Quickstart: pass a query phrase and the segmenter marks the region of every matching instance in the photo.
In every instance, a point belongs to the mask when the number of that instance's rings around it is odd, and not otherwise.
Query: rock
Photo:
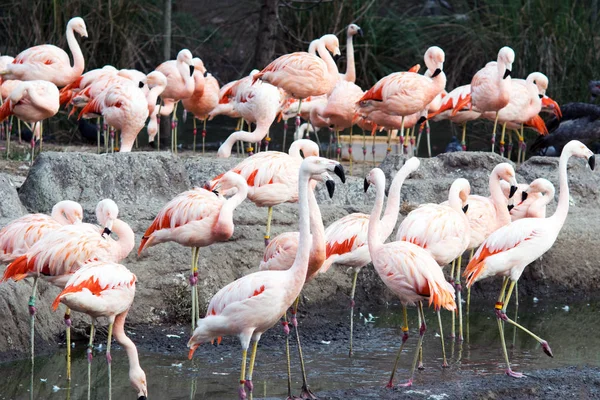
[[[4,174],[0,174],[0,222],[4,225],[9,221],[25,214],[26,210],[21,203],[16,188],[17,186],[12,176]]]

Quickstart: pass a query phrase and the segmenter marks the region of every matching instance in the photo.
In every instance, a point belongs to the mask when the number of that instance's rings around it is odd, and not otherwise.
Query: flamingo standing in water
[[[81,205],[77,202],[65,200],[57,203],[53,206],[52,211],[50,216],[43,214],[29,214],[12,221],[0,230],[0,262],[9,263],[13,261],[18,257],[26,253],[36,242],[49,233],[59,228],[64,225],[81,223],[83,217],[83,211]]]
[[[275,151],[268,151],[255,154],[245,159],[236,166],[230,170],[241,175],[248,183],[248,199],[253,202],[259,207],[268,207],[267,223],[265,237],[265,246],[269,245],[272,214],[272,207],[281,203],[298,201],[297,183],[298,173],[302,161],[301,150],[305,157],[319,156],[319,146],[311,140],[302,139],[293,142],[289,149],[289,154]],[[205,184],[205,189],[214,190],[219,185],[224,173]]]
[[[3,80],[21,80],[25,81],[36,80],[44,80],[52,82],[56,86],[61,87],[65,86],[76,80],[82,73],[85,66],[85,62],[79,45],[75,37],[74,32],[76,32],[82,36],[87,38],[88,34],[83,19],[79,17],[75,17],[68,22],[66,32],[67,43],[72,53],[74,62],[71,68],[69,56],[65,51],[53,45],[40,45],[29,48],[16,56],[12,64],[8,64],[5,69],[0,70],[0,78]]]
[[[233,211],[246,197],[248,193],[248,186],[244,178],[235,172],[229,172],[224,175],[217,185],[210,190],[202,188],[197,188],[181,193],[163,207],[150,226],[145,232],[138,250],[138,256],[146,248],[165,242],[174,241],[184,246],[192,248],[192,257],[190,281],[192,288],[192,332],[199,315],[198,294],[197,290],[198,272],[199,248],[208,246],[214,243],[228,240],[233,234],[234,229],[233,218]],[[223,196],[232,195],[228,200]]]
[[[461,263],[460,257],[468,247],[470,239],[470,228],[467,216],[469,206],[467,202],[470,191],[470,183],[465,179],[459,178],[453,182],[449,192],[448,205],[430,203],[422,205],[409,213],[399,226],[395,241],[403,241],[415,244],[427,250],[441,268],[458,259]],[[438,309],[438,317],[443,355],[443,368],[448,366],[446,358],[441,317]],[[459,325],[462,326],[462,307],[459,306]],[[461,303],[461,292],[458,291],[458,302]],[[463,340],[461,335],[458,340]]]
[[[311,248],[309,216],[309,179],[319,179],[322,174],[330,171],[338,175],[343,183],[345,179],[343,169],[338,162],[318,157],[306,157],[299,168],[298,184],[299,222],[299,235],[298,250],[293,264],[289,269],[281,271],[261,271],[247,275],[225,286],[211,299],[205,318],[198,320],[198,326],[188,342],[190,359],[198,345],[226,335],[235,335],[239,337],[242,349],[242,359],[239,392],[239,399],[246,399],[246,387],[249,391],[251,400],[253,389],[252,378],[257,346],[262,334],[276,323],[285,313],[299,295],[306,279]],[[245,373],[247,353],[251,340],[253,344],[248,374]]]
[[[445,279],[442,270],[428,252],[422,248],[409,242],[399,241],[384,244],[383,237],[380,233],[380,218],[383,206],[385,183],[385,177],[383,171],[375,167],[365,178],[365,192],[371,184],[375,185],[376,191],[375,205],[369,219],[368,234],[368,246],[373,264],[378,274],[387,287],[399,298],[403,309],[404,319],[402,344],[398,353],[387,388],[393,387],[393,381],[398,361],[408,336],[408,327],[406,305],[417,303],[421,324],[419,331],[419,340],[416,348],[409,381],[401,386],[411,386],[426,327],[422,301],[426,300],[437,309],[443,307],[451,311],[455,310],[454,289]]]
[[[319,272],[325,273],[333,264],[352,268],[354,273],[352,287],[350,296],[351,300],[350,307],[350,343],[349,356],[353,354],[353,318],[355,304],[354,300],[357,278],[361,268],[371,262],[371,256],[369,252],[367,231],[369,215],[361,213],[352,213],[334,222],[325,230],[326,252],[326,258]],[[390,194],[382,220],[381,235],[382,240],[386,240],[391,234],[397,222],[400,204],[400,192],[405,179],[413,172],[418,169],[420,162],[417,157],[408,159],[396,174],[389,188]]]
[[[514,287],[526,266],[547,252],[553,245],[567,217],[569,208],[569,195],[567,169],[568,159],[573,156],[587,159],[590,167],[593,171],[595,164],[594,153],[579,141],[574,140],[570,142],[563,148],[558,167],[560,185],[559,200],[555,213],[549,218],[524,218],[502,227],[490,235],[479,248],[464,273],[469,288],[476,282],[490,276],[504,276],[504,282],[495,309],[503,352],[507,367],[506,374],[515,378],[523,377],[523,374],[512,371],[505,344],[503,323],[508,322],[523,330],[539,342],[546,354],[553,358],[552,352],[547,342],[533,333],[507,317],[506,310]]]
[[[91,371],[92,349],[94,334],[94,325],[97,318],[102,317],[108,318],[109,323],[106,353],[109,381],[109,399],[112,391],[111,378],[111,343],[113,333],[115,338],[123,347],[127,354],[129,362],[129,378],[131,384],[137,392],[138,400],[145,400],[148,394],[146,376],[140,365],[136,346],[125,333],[124,327],[125,319],[134,299],[137,277],[123,265],[104,261],[94,261],[86,264],[72,275],[61,292],[54,301],[52,306],[55,311],[61,302],[70,309],[87,314],[92,318],[89,346],[87,350],[88,358],[88,375]]]

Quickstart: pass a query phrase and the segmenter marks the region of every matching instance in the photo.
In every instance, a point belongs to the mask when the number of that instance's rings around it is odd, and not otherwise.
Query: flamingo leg
[[[421,138],[423,130],[423,126],[422,123],[419,127],[417,135],[416,146],[415,151],[415,155],[419,153],[418,152],[420,145]]]
[[[6,130],[7,150],[7,154],[6,158],[8,159],[10,155],[10,145],[12,126],[12,122],[13,118],[12,115],[9,121],[8,121]]]
[[[34,364],[34,346],[35,342],[34,338],[35,320],[35,311],[36,313],[35,302],[37,289],[38,279],[39,278],[35,277],[32,289],[32,293],[29,300],[28,307],[30,315],[30,338],[31,364],[31,368],[32,378],[33,380]]]
[[[255,361],[256,354],[257,350],[258,341],[254,341],[253,343],[249,367],[248,371],[247,378],[245,381],[245,387],[248,389],[249,393],[249,400],[253,400],[253,387],[252,378]]]
[[[468,287],[467,293],[466,312],[467,318],[468,318],[470,310],[470,305],[471,291],[471,287]],[[469,261],[472,260],[472,259],[474,255],[474,247],[471,251]],[[467,326],[468,328],[468,324],[467,322]]]
[[[519,304],[518,285],[518,281],[515,285],[515,314],[514,321],[517,322],[518,320],[518,308]],[[516,341],[516,335],[517,327],[515,326],[513,330],[513,340],[512,345],[514,348]]]
[[[451,325],[452,329],[451,328],[450,338],[455,338],[456,336],[456,315],[454,311],[452,311],[452,321]],[[455,261],[457,260],[453,260],[451,270],[450,277],[449,281],[452,286],[455,287],[454,281],[455,265]]]
[[[505,122],[502,126],[502,129],[500,143],[500,155],[503,156],[504,156],[505,146],[504,148],[505,142],[505,138],[506,124]]]
[[[87,349],[88,369],[88,399],[90,399],[91,393],[91,365],[93,356],[92,355],[93,344],[94,334],[94,319],[92,319],[92,321],[90,329],[90,338]]]
[[[336,137],[336,155],[337,161],[340,161],[341,159],[341,147],[339,129],[336,129],[335,133]]]
[[[387,143],[386,156],[389,155],[392,149],[391,148],[391,140],[392,130],[390,129],[387,130],[388,134],[387,139]],[[373,160],[375,163],[375,138],[374,136],[373,143]]]
[[[513,132],[509,131],[508,136],[509,143],[508,144],[507,153],[507,157],[510,161],[512,159],[513,141]]]
[[[428,157],[431,158],[432,156],[431,147],[430,130],[430,126],[428,121],[426,121],[426,131],[427,139],[428,153]]]
[[[417,369],[422,370],[424,370],[423,359],[423,355],[422,348],[418,348],[419,362]],[[421,328],[421,326],[423,322],[422,321],[421,315],[418,311],[418,324]]]
[[[354,299],[358,273],[359,273],[359,269],[355,267],[354,272],[353,279],[353,283],[351,291],[350,314],[350,343],[349,356],[350,358],[353,354],[353,320],[355,303]]]
[[[246,373],[245,375],[247,356],[247,350],[245,347],[242,351],[242,361],[241,368],[239,392],[239,398],[240,400],[244,400],[247,398],[245,390],[245,379]]]
[[[418,313],[420,317],[421,321],[419,332],[419,339],[416,350],[411,370],[411,375],[407,383],[405,383],[398,386],[405,387],[410,387],[412,384],[416,365],[419,358],[420,350],[422,349],[422,345],[424,334],[426,330],[426,325],[423,310],[422,302],[420,300],[418,303]]]
[[[286,142],[288,126],[287,119],[285,119],[283,125],[283,144],[282,151],[285,152],[286,150]]]
[[[509,360],[504,337],[503,320],[501,315],[502,315],[503,302],[505,298],[505,293],[506,289],[509,279],[505,276],[499,297],[497,302],[495,306],[495,309],[501,342],[504,357],[507,367],[506,374],[512,377],[519,378],[524,376],[523,374],[512,371]]]
[[[112,335],[113,328],[113,324],[112,322],[109,324],[107,341],[106,356],[107,360],[108,378],[108,388],[109,400],[113,399],[112,398],[112,382],[111,369],[112,359],[110,351],[111,347]]]
[[[372,148],[371,150],[372,154],[373,164],[375,167],[376,163],[375,160],[376,148],[375,146],[376,142],[376,135],[374,131],[372,134]],[[388,155],[390,150],[391,152],[391,148],[389,148],[389,142],[388,145],[388,149],[387,151]]]
[[[407,136],[405,135],[404,126],[404,116],[402,116],[401,122],[401,126],[400,137],[403,138],[403,154],[407,154],[407,150],[408,146]]]
[[[353,165],[352,146],[353,128],[353,126],[350,127],[349,144],[349,149],[348,149],[350,165],[350,175],[352,175],[353,171]]]
[[[195,290],[196,306],[196,316],[195,320],[197,321],[200,319],[200,315],[199,310],[200,310],[199,305],[199,290],[198,286],[196,281],[196,286],[195,284],[194,286]],[[198,272],[199,266],[198,268],[199,256],[199,248],[196,248],[196,256],[194,262],[195,269],[196,271],[196,280],[197,282],[198,276]]]
[[[31,144],[31,164],[32,166],[33,162],[35,154],[35,128],[37,123],[34,123],[31,129],[32,133]]]
[[[287,375],[288,379],[287,382],[288,392],[288,396],[286,400],[290,398],[290,400],[295,398],[291,393],[292,389],[291,388],[292,384],[291,373],[291,362],[289,342],[289,335],[290,331],[289,326],[287,319],[287,310],[283,317],[285,319],[282,323],[284,329],[284,333],[286,336],[286,348],[287,370]]]
[[[205,146],[206,130],[206,126],[207,118],[205,117],[203,121],[202,140],[202,154],[205,155]],[[195,146],[194,149],[195,151]]]
[[[39,122],[40,126],[40,130],[39,145],[39,151],[41,154],[43,147],[43,121],[41,121]]]
[[[492,142],[492,150],[490,151],[494,152],[495,142],[496,133],[496,129],[499,117],[499,113],[497,111],[496,114],[496,118],[495,118],[493,130],[491,144]]]
[[[193,153],[197,152],[196,151],[196,147],[197,131],[196,118],[194,115],[193,122]],[[204,150],[204,147],[203,148]]]
[[[177,101],[175,104],[173,112],[174,128],[172,135],[173,137],[173,151],[176,155],[178,152],[178,147],[177,149],[178,139],[178,125],[177,110],[179,102]]]
[[[190,280],[192,300],[192,309],[191,313],[192,321],[192,332],[194,331],[195,327],[197,311],[196,310],[197,298],[196,300],[197,294],[197,290],[196,286],[198,279],[198,270],[196,262],[199,249],[198,247],[192,247],[192,259],[191,272],[189,280]]]
[[[22,120],[18,119],[17,120],[18,137],[19,142],[20,144],[22,140],[21,133],[21,121]]]
[[[443,362],[442,367],[447,369],[448,365],[446,355],[444,337],[443,330],[443,326],[441,318],[441,313],[439,309],[438,309],[436,313],[437,313],[439,326],[441,343],[442,350],[443,356]]]
[[[393,388],[393,382],[398,363],[406,342],[409,336],[408,331],[409,331],[408,326],[407,310],[405,305],[402,305],[403,315],[404,319],[404,323],[402,327],[403,334],[402,338],[402,342],[400,347],[397,353],[394,365],[389,382],[386,386],[388,388]]]
[[[64,320],[66,328],[66,335],[67,357],[67,381],[69,382],[71,379],[71,334],[70,330],[71,322],[70,315],[71,311],[69,307],[66,307],[65,315],[64,316]]]
[[[298,325],[296,316],[300,297],[298,296],[295,301],[292,312],[291,321],[294,327],[296,335],[299,356],[302,376],[303,381],[301,393],[301,399],[318,399],[311,391],[308,386],[303,355],[300,338],[298,330]]]
[[[268,213],[267,220],[266,233],[264,237],[265,244],[265,248],[270,242],[270,234],[272,217],[273,211],[272,207],[268,207]]]
[[[363,157],[363,175],[366,175],[366,156],[367,152],[366,141],[366,136],[365,131],[366,130],[362,129],[363,143],[362,147]]]
[[[455,287],[456,289],[458,301],[458,324],[459,334],[458,338],[459,342],[463,342],[463,324],[462,301],[462,287],[460,282],[461,270],[462,258],[462,254],[458,259],[456,273]]]

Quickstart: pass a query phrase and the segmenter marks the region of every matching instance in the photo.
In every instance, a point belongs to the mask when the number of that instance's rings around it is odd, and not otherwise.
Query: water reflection
[[[547,304],[521,300],[519,321],[549,342],[555,355],[553,359],[546,356],[538,343],[523,332],[517,331],[514,344],[509,353],[515,370],[527,373],[528,370],[576,365],[600,366],[600,354],[596,350],[600,345],[600,336],[584,334],[595,330],[600,302],[571,304],[568,313],[562,309],[564,304]],[[355,358],[347,358],[347,344],[344,340],[332,341],[330,345],[320,344],[320,337],[308,343],[305,356],[307,372],[314,392],[326,390],[365,386],[384,385],[387,381],[401,337],[400,331],[401,315],[399,306],[391,306],[387,309],[367,310],[376,317],[371,329],[355,341]],[[228,399],[237,397],[239,346],[236,338],[227,338],[221,346],[202,345],[198,350],[193,362],[188,361],[184,337],[174,353],[159,354],[140,351],[141,363],[146,372],[149,384],[149,396],[153,399]],[[436,314],[431,310],[425,311],[429,322],[424,344],[424,357],[425,371],[415,374],[415,385],[419,387],[435,381],[458,381],[464,373],[485,374],[503,374],[503,362],[493,310],[493,303],[485,304],[472,304],[469,320],[469,341],[462,344],[447,339],[446,344],[449,357],[450,369],[442,370],[441,344],[436,335]],[[9,399],[40,399],[87,399],[87,361],[83,344],[78,344],[73,354],[73,379],[69,390],[64,376],[65,362],[64,352],[37,358],[35,366],[34,393],[29,392],[30,366],[27,360],[2,364],[0,378],[0,400]],[[283,338],[280,343],[266,341],[260,346],[254,378],[256,398],[285,398],[287,391],[284,345]],[[127,355],[117,346],[113,346],[112,393],[115,399],[135,399],[135,394],[129,383]],[[103,349],[95,352],[91,373],[91,399],[104,400],[108,398],[107,366]],[[414,308],[409,311],[410,336],[399,364],[397,379],[402,381],[408,375],[414,349],[418,338],[416,314]],[[297,394],[301,384],[296,355],[293,350],[294,389]],[[442,315],[445,329],[449,329],[451,314],[445,311]],[[508,344],[512,343],[513,330],[511,326],[506,333]],[[346,309],[333,317],[345,322]]]

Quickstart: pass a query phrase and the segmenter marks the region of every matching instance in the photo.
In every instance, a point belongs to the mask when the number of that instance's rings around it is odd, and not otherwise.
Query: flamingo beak
[[[507,69],[506,69],[504,74],[503,79],[505,79],[510,76],[511,76],[511,70]]]
[[[335,182],[332,180],[328,180],[325,182],[327,189],[328,193],[330,198],[332,198],[335,190]]]
[[[592,171],[593,169],[594,171],[595,163],[595,156],[593,155],[588,159],[588,163]]]
[[[468,204],[466,204],[462,209],[463,213],[464,213],[466,214],[468,210]]]
[[[527,199],[528,195],[528,194],[525,190],[523,193],[522,191],[522,195],[521,198],[522,196],[521,202],[523,202]]]
[[[359,28],[357,32],[358,32],[359,36],[362,37],[364,36],[364,32],[363,32],[362,28]]]
[[[439,75],[442,71],[440,68],[437,68],[434,72],[431,77],[434,78]]]
[[[369,183],[367,179],[365,177],[364,182],[364,192],[366,193],[368,189],[370,184]]]
[[[562,113],[560,108],[557,102],[547,96],[543,96],[542,99],[542,106],[544,109],[548,109],[552,111],[556,116],[558,119],[562,118]]]
[[[143,81],[139,81],[138,86],[140,89],[144,87],[144,83]]]
[[[518,189],[517,186],[513,185],[512,184],[510,188],[509,199],[511,199],[512,198]]]
[[[339,177],[343,184],[344,182],[345,184],[345,176],[343,166],[342,168],[341,164],[337,164],[334,169],[334,173]]]
[[[195,65],[190,65],[189,68],[190,72],[190,76],[192,76],[194,72],[195,67],[193,66]]]
[[[514,204],[509,204],[507,207],[509,212],[514,208]]]

